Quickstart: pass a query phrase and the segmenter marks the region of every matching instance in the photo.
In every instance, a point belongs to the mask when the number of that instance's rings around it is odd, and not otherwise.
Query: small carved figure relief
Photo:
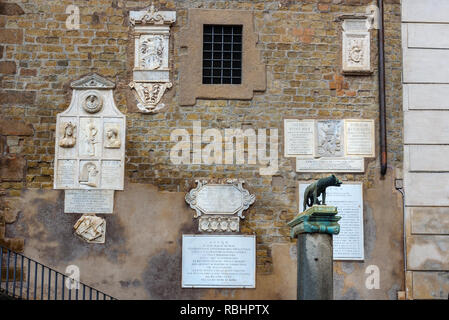
[[[337,157],[343,155],[343,148],[341,140],[342,121],[336,120],[329,120],[325,121],[318,121],[317,128],[318,126],[318,135],[317,152],[318,156],[327,157]]]
[[[91,162],[88,162],[83,165],[79,179],[79,183],[83,185],[86,185],[92,187],[97,187],[98,185],[98,176],[99,172],[95,163]]]
[[[152,70],[158,69],[162,65],[164,49],[164,41],[162,36],[154,36],[152,37],[142,38],[140,46],[141,56],[140,62],[140,66],[145,69]]]
[[[94,215],[90,215],[86,214],[79,219],[74,226],[75,232],[81,238],[89,243],[105,243],[106,221],[102,218]]]
[[[83,104],[83,108],[86,112],[91,113],[96,113],[102,109],[102,105],[103,105],[101,98],[96,95],[92,94],[87,96]]]
[[[59,146],[65,148],[71,148],[75,145],[76,141],[75,133],[76,125],[71,123],[72,122],[65,122],[62,127],[63,135],[59,142]]]
[[[91,156],[95,156],[95,144],[97,144],[98,143],[97,138],[98,129],[96,127],[94,123],[90,123],[87,125],[86,132],[86,139],[88,154]]]
[[[113,148],[115,149],[120,148],[121,144],[121,142],[119,136],[119,129],[116,127],[110,127],[106,129],[106,133],[105,148]]]

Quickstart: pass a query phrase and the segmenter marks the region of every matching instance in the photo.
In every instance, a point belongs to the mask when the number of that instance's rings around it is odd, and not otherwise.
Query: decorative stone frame
[[[54,189],[113,190],[124,190],[124,180],[126,129],[126,116],[120,112],[114,101],[113,95],[114,83],[96,74],[91,74],[71,83],[73,91],[70,106],[64,111],[57,114],[56,121],[54,173]],[[112,127],[118,130],[118,143],[112,149],[104,144],[108,139],[107,130]],[[65,130],[69,125],[72,129],[72,133],[67,138]],[[86,100],[93,105],[86,107]]]
[[[256,47],[258,40],[258,36],[254,31],[253,14],[251,11],[234,10],[223,10],[189,9],[188,14],[188,25],[181,29],[178,48],[180,53],[180,105],[189,106],[196,104],[196,98],[213,99],[243,99],[248,100],[253,98],[253,91],[264,91],[266,88],[266,73],[265,66],[261,60],[259,51]],[[243,25],[242,44],[242,84],[202,84],[202,77],[203,34],[203,24],[222,25]]]
[[[337,22],[341,22],[340,28],[341,32],[341,70],[343,74],[350,75],[369,75],[373,73],[373,62],[372,45],[371,43],[373,36],[372,37],[374,21],[373,22],[374,16],[368,15],[354,14],[356,15],[343,15],[337,18]],[[358,41],[358,47],[361,56],[360,63],[351,59],[351,45],[352,41]]]
[[[203,179],[195,180],[197,187],[189,191],[185,196],[185,200],[195,212],[194,218],[198,218],[198,232],[238,232],[240,219],[244,219],[243,212],[249,208],[255,201],[255,196],[243,187],[244,180],[238,179],[227,179],[215,181]],[[217,193],[224,194],[222,193],[232,194],[236,196],[233,202],[229,202],[229,206],[226,208],[221,207],[216,211],[218,206],[211,209],[205,201],[205,197],[210,201],[217,200],[213,190]],[[239,199],[239,203],[234,201]]]
[[[133,90],[137,103],[138,110],[143,113],[156,113],[164,108],[165,104],[160,102],[166,90],[170,89],[173,85],[170,81],[170,61],[169,57],[170,47],[170,27],[176,20],[176,11],[157,11],[152,4],[147,10],[137,11],[130,11],[130,16],[129,20],[130,24],[133,29],[134,45],[134,57],[133,78],[129,85]]]

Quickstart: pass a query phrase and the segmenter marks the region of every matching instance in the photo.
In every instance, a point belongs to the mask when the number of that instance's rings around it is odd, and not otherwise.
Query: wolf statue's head
[[[339,187],[342,183],[334,174],[333,174],[331,175],[332,179],[332,184],[330,185],[335,186]]]

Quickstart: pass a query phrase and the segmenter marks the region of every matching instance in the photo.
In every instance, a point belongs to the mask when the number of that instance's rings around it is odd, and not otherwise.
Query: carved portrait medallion
[[[96,113],[101,110],[103,105],[101,97],[98,96],[94,94],[91,94],[87,96],[83,103],[83,108],[86,112],[91,113]]]

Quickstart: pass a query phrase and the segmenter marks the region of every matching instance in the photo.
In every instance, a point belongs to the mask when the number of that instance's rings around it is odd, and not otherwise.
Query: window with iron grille
[[[203,53],[202,84],[242,84],[242,25],[203,25]]]

